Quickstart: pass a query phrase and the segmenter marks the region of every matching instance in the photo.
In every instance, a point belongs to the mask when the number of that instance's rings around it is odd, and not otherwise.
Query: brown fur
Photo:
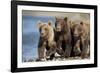
[[[38,47],[38,51],[39,59],[43,59],[48,56],[50,56],[54,54],[56,50],[55,51],[56,45],[56,43],[54,41],[54,30],[51,24],[51,22],[46,23],[48,24],[44,23],[40,22],[42,23],[39,23],[39,25],[40,37]],[[46,48],[46,53],[45,51]],[[45,56],[45,54],[46,54],[46,55]]]
[[[75,54],[79,55],[80,54],[82,58],[85,58],[87,55],[87,50],[89,45],[90,37],[89,39],[90,35],[89,32],[90,34],[89,29],[89,24],[85,24],[84,22],[80,22],[80,24],[73,24],[73,26],[71,28],[73,41],[74,43],[73,44],[74,56]],[[74,51],[77,50],[77,52]]]
[[[67,57],[71,56],[70,55],[71,51],[72,48],[71,47],[71,35],[70,28],[67,22],[68,17],[67,19],[67,17],[64,18],[56,17],[55,28],[55,40],[57,44],[57,48],[60,49],[56,52],[62,56]]]

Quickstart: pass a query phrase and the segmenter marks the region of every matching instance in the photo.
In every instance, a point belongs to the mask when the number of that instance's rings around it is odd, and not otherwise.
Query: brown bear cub
[[[63,57],[67,57],[65,58],[70,57],[71,52],[72,48],[71,41],[72,43],[71,35],[70,26],[68,24],[68,19],[66,16],[65,18],[59,17],[54,17],[56,18],[55,27],[55,39],[57,46],[58,49],[61,49],[61,51],[57,51],[57,53],[61,55]]]
[[[50,59],[53,59],[53,57],[56,51],[56,43],[54,41],[54,28],[52,27],[52,23],[50,21],[47,23],[39,22],[38,26],[39,24],[39,28],[40,36],[38,47],[38,52],[39,60],[42,61],[46,60],[46,58],[50,57]],[[46,51],[46,52],[45,53],[45,51]]]
[[[73,23],[73,26],[71,28],[72,33],[73,45],[72,44],[73,48],[73,52],[74,56],[81,56],[81,58],[86,58],[88,56],[89,52],[89,46],[90,42],[89,44],[90,39],[89,28],[89,24],[87,24],[81,21],[79,24],[77,24]],[[71,22],[71,24],[72,24],[72,23]]]

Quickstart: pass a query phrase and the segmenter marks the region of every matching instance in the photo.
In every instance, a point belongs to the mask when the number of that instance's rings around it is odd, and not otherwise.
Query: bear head
[[[54,17],[56,18],[55,27],[56,32],[60,32],[66,30],[67,22],[67,17],[63,18],[59,17]]]
[[[38,25],[39,27],[40,37],[44,37],[45,38],[51,35],[50,34],[50,33],[52,29],[52,22],[50,21],[47,23],[39,22]]]

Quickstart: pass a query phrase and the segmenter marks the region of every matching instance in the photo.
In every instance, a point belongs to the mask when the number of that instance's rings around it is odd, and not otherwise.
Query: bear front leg
[[[39,60],[44,60],[45,58],[45,47],[46,43],[41,40],[43,39],[40,39],[38,47],[38,54]]]
[[[73,48],[74,56],[79,56],[81,53],[80,44],[80,40],[77,40],[76,43],[75,43]]]
[[[83,59],[88,57],[87,50],[88,52],[88,41],[87,40],[83,40],[82,38],[82,49],[81,58]]]
[[[51,61],[54,57],[56,52],[56,46],[57,48],[56,43],[56,42],[53,41],[48,43],[48,47],[46,48],[49,48],[46,53],[47,59],[48,57]]]
[[[65,53],[64,54],[65,58],[67,58],[71,56],[71,54],[72,48],[71,43],[64,43],[68,45],[64,45],[63,48],[65,49]]]
[[[56,50],[59,55],[61,55],[62,58],[64,56],[64,52],[62,48],[62,41],[58,40],[57,42],[57,46]]]
[[[45,51],[44,47],[40,47],[39,49],[38,47],[38,52],[39,60],[44,60],[45,56],[44,51]]]

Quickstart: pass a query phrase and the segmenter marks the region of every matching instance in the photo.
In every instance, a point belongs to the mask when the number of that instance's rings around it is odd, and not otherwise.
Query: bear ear
[[[72,23],[71,19],[69,22],[70,26]]]
[[[67,21],[68,19],[68,17],[65,17],[64,20]]]
[[[40,27],[43,26],[43,23],[40,21],[38,21],[38,26],[37,24],[38,28],[42,28]]]
[[[48,24],[50,27],[52,25],[52,21],[49,21]]]
[[[80,25],[83,25],[84,24],[82,20],[80,23]]]

